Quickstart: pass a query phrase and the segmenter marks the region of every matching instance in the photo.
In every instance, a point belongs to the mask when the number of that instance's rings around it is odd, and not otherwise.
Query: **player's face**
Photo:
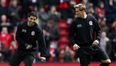
[[[79,8],[75,8],[75,15],[82,18],[84,17],[84,13],[86,11],[82,9],[81,11]]]
[[[75,14],[78,15],[82,12],[78,9],[80,8],[75,8]]]
[[[36,23],[37,17],[33,16],[29,16],[31,17],[28,17],[28,26],[34,26]]]

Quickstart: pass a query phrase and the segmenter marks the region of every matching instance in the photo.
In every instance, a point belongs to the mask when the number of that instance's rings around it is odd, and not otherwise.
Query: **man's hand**
[[[73,48],[75,50],[77,50],[81,47],[79,45],[75,44],[74,43]]]
[[[38,53],[37,55],[39,59],[43,62],[46,62],[46,58],[41,56],[41,53]]]
[[[92,45],[92,46],[96,46],[97,47],[99,45],[99,41],[97,40],[95,40]]]
[[[32,45],[26,45],[26,49],[31,49],[32,47]]]
[[[39,57],[39,58],[42,62],[46,62],[46,58],[44,57]]]

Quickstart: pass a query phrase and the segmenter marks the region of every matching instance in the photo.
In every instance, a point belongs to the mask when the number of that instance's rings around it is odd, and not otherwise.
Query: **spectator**
[[[103,17],[105,16],[106,12],[106,10],[103,2],[100,2],[97,8],[98,17]],[[102,16],[102,15],[103,15],[104,16]]]
[[[2,14],[0,18],[1,22],[0,21],[1,24],[0,25],[3,26],[10,26],[11,25],[9,21],[8,23],[8,20],[7,15],[3,14],[3,16]]]
[[[48,42],[47,46],[49,49],[51,41],[55,41],[55,43],[58,39],[58,28],[55,24],[53,20],[54,19],[49,19],[46,25],[43,26],[44,31],[43,32],[46,38],[47,44]]]
[[[47,21],[49,17],[48,13],[44,11],[46,10],[42,7],[41,7],[39,11],[39,14],[38,14],[42,25],[44,25]]]
[[[82,4],[86,4],[85,5],[88,10],[90,5],[89,0],[82,0]]]
[[[20,6],[18,6],[18,1],[16,0],[11,0],[9,8],[10,21],[13,26],[16,26],[18,23],[20,18],[19,14],[20,8]]]
[[[1,41],[0,43],[0,63],[3,63],[4,61],[4,56],[5,50],[4,45]]]
[[[64,62],[73,62],[74,53],[70,48],[69,46],[65,46],[64,50],[61,51],[61,54]]]
[[[61,18],[63,19],[67,19],[68,18],[70,13],[69,14],[69,10],[70,4],[69,6],[69,1],[65,0],[59,0],[58,9],[61,14]]]
[[[96,9],[98,16],[98,22],[100,23],[105,20],[106,20],[106,19],[105,15],[106,17],[105,13],[106,15],[106,10],[103,2],[100,2],[97,8]]]
[[[112,60],[116,61],[116,22],[114,21],[112,25],[112,30],[109,34],[109,37],[111,41],[112,45],[112,58],[111,56]]]
[[[4,14],[8,16],[9,11],[6,5],[6,1],[8,0],[0,0],[0,17],[3,13]]]
[[[115,8],[116,4],[116,1],[114,0],[106,0],[105,2],[106,14],[107,22],[111,25],[114,20],[116,20],[116,14],[115,16],[116,12],[116,6]]]
[[[3,27],[1,32],[0,35],[0,42],[3,43],[5,51],[4,54],[5,58],[4,56],[4,59],[7,63],[10,59],[11,57],[11,49],[10,48],[12,40],[12,35],[8,33],[8,31],[7,27]]]
[[[106,54],[110,55],[111,51],[111,48],[110,39],[107,37],[106,32],[102,32],[101,34],[100,43],[100,47]]]
[[[60,13],[56,10],[56,6],[51,6],[50,11],[47,13],[51,16],[49,17],[55,21],[53,22],[58,22],[60,18]]]
[[[94,8],[94,4],[92,2],[91,4],[90,2],[89,7],[87,10],[88,14],[95,16],[97,19],[97,15]]]
[[[104,31],[108,33],[109,29],[109,28],[106,23],[106,19],[104,18],[103,20],[99,22],[100,28],[101,26],[101,31]],[[99,17],[98,19],[100,19]]]
[[[58,51],[59,50],[57,44],[57,42],[56,41],[52,41],[51,40],[50,45],[49,54],[50,52],[49,62],[58,62],[59,58],[57,57],[59,56]]]
[[[7,15],[3,14],[4,15],[1,15],[0,19],[1,23],[0,21],[0,26],[1,28],[0,29],[5,26],[6,27],[8,28],[8,32],[11,32],[13,29],[13,27],[11,23],[10,23],[8,18]]]

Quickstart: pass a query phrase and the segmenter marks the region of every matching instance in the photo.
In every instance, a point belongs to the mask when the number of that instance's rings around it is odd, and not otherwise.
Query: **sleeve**
[[[100,40],[101,28],[100,27],[97,20],[94,18],[94,28],[95,36],[95,40],[101,41]]]
[[[46,47],[45,37],[43,35],[43,31],[39,29],[39,31],[37,32],[39,32],[37,36],[38,45],[38,49],[42,56],[47,56],[47,53],[48,51]]]
[[[26,47],[23,45],[25,45],[25,41],[23,39],[22,41],[21,34],[21,25],[18,25],[16,32],[16,36],[15,37],[19,45],[24,46],[22,47]]]
[[[76,38],[75,34],[76,36],[75,31],[75,26],[74,21],[70,24],[69,29],[69,34],[70,40],[73,45],[76,43]]]

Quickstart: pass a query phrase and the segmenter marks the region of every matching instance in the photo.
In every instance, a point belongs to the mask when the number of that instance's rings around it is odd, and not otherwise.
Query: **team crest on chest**
[[[89,25],[93,25],[93,22],[91,21],[89,21]]]
[[[35,31],[32,31],[31,34],[33,37],[35,35]]]

